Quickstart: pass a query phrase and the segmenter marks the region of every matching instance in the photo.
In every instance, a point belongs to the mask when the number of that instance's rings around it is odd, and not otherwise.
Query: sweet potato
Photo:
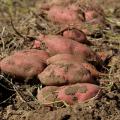
[[[34,50],[30,49],[32,50],[25,50],[17,52],[12,55],[5,58],[0,62],[0,67],[1,71],[14,76],[19,77],[28,78],[28,79],[32,77],[37,75],[38,74],[43,71],[46,66],[45,61],[46,63],[46,59],[49,57],[48,54],[44,51],[40,50],[36,50],[32,49]]]
[[[93,81],[92,77],[89,71],[86,69],[81,65],[77,63],[72,63],[67,61],[66,63],[64,60],[64,63],[61,63],[51,64],[45,68],[43,72],[38,75],[38,77],[42,84],[47,85],[56,85],[58,86],[68,84],[81,83],[88,82],[92,83]]]
[[[82,12],[80,14],[80,10],[76,10],[75,7],[71,6],[67,6],[67,7],[55,5],[53,6],[51,6],[48,11],[46,11],[48,19],[52,21],[53,22],[61,24],[64,24],[71,25],[83,23],[81,22],[85,20],[84,19]]]
[[[84,68],[88,70],[90,73],[92,77],[105,76],[105,74],[98,71],[95,67],[95,66],[92,65],[92,64],[85,62],[81,63],[83,62],[71,60],[68,62],[74,63],[72,64],[77,63],[80,65],[84,66]],[[67,60],[63,60],[59,61],[54,62],[57,64],[61,64],[65,62],[67,62]]]
[[[49,54],[43,50],[31,49],[27,50],[23,50],[18,52],[16,52],[13,54],[17,56],[23,55],[36,57],[36,58],[45,63],[47,62],[45,61],[49,58]]]
[[[57,54],[66,53],[78,55],[80,55],[84,58],[87,58],[87,60],[97,62],[101,62],[101,60],[98,55],[94,52],[87,46],[70,39],[64,38],[65,37],[58,35],[60,36],[54,35],[40,35],[38,39],[40,42],[40,48],[47,51],[49,54],[53,55]],[[35,46],[34,47],[35,49]]]
[[[57,63],[55,62],[62,61],[73,61],[79,63],[83,63],[88,61],[81,56],[74,55],[70,54],[57,54],[47,59],[47,65]]]
[[[64,101],[69,104],[73,104],[77,102],[84,102],[92,98],[96,98],[100,95],[101,91],[100,87],[97,86],[97,85],[86,83],[80,83],[82,84],[77,83],[79,84],[70,85],[61,87],[57,92],[58,92],[58,98],[63,101]]]
[[[50,64],[61,63],[61,64],[68,61],[72,63],[78,63],[79,65],[83,65],[86,69],[90,71],[91,75],[94,77],[96,77],[100,75],[102,75],[104,74],[98,71],[97,70],[93,65],[89,63],[84,59],[79,56],[77,56],[69,54],[58,54],[54,56],[53,56],[48,59],[47,60],[47,64],[49,65]]]
[[[61,86],[63,87],[49,86],[45,87],[40,90],[38,88],[37,98],[40,102],[41,104],[48,105],[53,105],[53,103],[55,103],[59,101],[59,102],[62,101],[60,102],[65,102],[70,105],[74,105],[72,104],[88,101],[90,99],[96,99],[101,96],[102,91],[101,93],[101,88],[98,86],[93,84],[85,83],[80,83],[82,84],[76,83],[78,84],[71,85]]]
[[[84,32],[76,29],[72,29],[70,30],[66,30],[63,32],[63,36],[66,38],[69,38],[78,42],[83,43],[90,45],[93,44],[89,41],[88,41]]]

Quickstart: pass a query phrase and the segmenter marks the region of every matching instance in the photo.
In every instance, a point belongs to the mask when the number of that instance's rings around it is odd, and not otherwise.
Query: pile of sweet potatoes
[[[64,29],[61,34],[54,35],[50,35],[41,34],[34,42],[33,49],[19,51],[7,57],[0,61],[0,69],[1,71],[14,77],[18,77],[23,79],[30,79],[34,77],[34,76],[38,76],[38,78],[42,84],[46,86],[40,90],[38,88],[37,98],[42,104],[46,104],[48,105],[56,102],[57,101],[65,102],[70,105],[79,102],[84,102],[92,98],[98,98],[101,93],[101,88],[95,84],[95,80],[94,78],[100,75],[104,75],[96,69],[96,64],[102,66],[103,60],[100,55],[91,49],[89,45],[93,45],[87,38],[86,34],[81,30],[77,28],[71,29]],[[79,25],[83,22],[88,22],[91,24],[101,23],[103,19],[99,13],[93,9],[87,9],[84,11],[80,10],[79,6],[78,6],[69,0],[62,1],[52,0],[50,5],[44,4],[41,9],[45,11],[49,20],[63,26],[70,25]]]

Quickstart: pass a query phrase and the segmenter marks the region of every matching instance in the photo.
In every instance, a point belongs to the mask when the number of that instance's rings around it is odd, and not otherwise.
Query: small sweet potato
[[[92,83],[93,81],[92,77],[89,71],[86,69],[81,65],[77,63],[72,63],[68,61],[64,61],[63,63],[59,63],[51,64],[45,68],[43,72],[38,75],[38,77],[42,84],[47,85],[56,85],[58,86],[68,84],[81,83],[88,82]]]
[[[93,51],[86,45],[79,43],[76,41],[69,39],[62,37],[64,36],[56,35],[40,35],[38,39],[40,42],[40,48],[47,51],[48,53],[52,55],[64,53],[79,55],[80,55],[84,58],[87,58],[87,60],[97,62],[101,62],[101,60],[97,54]],[[34,47],[35,49],[35,46]]]
[[[69,104],[73,104],[79,102],[83,102],[87,101],[92,98],[96,98],[100,95],[101,91],[100,87],[96,85],[87,83],[80,83],[82,84],[77,83],[79,84],[70,85],[61,87],[61,88],[57,90],[58,94],[58,98],[63,101]]]
[[[85,102],[91,99],[96,99],[101,96],[102,91],[101,93],[101,88],[98,86],[93,84],[85,83],[79,83],[72,85],[68,85],[60,87],[52,86],[47,86],[43,88],[40,91],[38,88],[37,98],[40,102],[42,104],[47,105],[51,105],[51,106],[55,103],[59,101],[59,102],[62,101],[60,102],[65,102],[70,105],[72,105],[76,103]]]
[[[63,36],[66,38],[69,38],[76,41],[80,43],[82,43],[90,45],[93,44],[89,41],[88,41],[84,32],[80,30],[76,29],[72,29],[70,30],[66,30],[63,32]]]
[[[36,50],[33,49],[29,50],[25,50],[17,52],[12,55],[5,58],[0,62],[0,67],[1,71],[14,76],[19,77],[28,78],[28,79],[32,77],[37,75],[38,74],[43,71],[46,66],[46,59],[48,59],[48,53],[45,53],[47,52],[40,50]]]

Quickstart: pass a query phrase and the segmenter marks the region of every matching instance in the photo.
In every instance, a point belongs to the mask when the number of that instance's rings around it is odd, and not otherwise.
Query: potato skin
[[[64,101],[69,104],[71,104],[71,105],[76,103],[79,102],[84,102],[92,98],[96,98],[100,96],[101,92],[101,90],[99,86],[93,84],[85,83],[78,84],[80,83],[72,85],[70,85],[61,87],[57,92],[58,92],[58,98],[63,101]]]
[[[101,62],[101,60],[97,54],[93,51],[86,45],[84,45],[73,40],[62,37],[64,36],[57,35],[59,36],[55,35],[40,35],[38,39],[40,42],[40,48],[47,51],[51,56],[57,54],[61,54],[65,53],[69,54],[80,55],[84,57],[85,58],[87,58],[87,60],[92,61],[97,61]]]
[[[89,71],[86,69],[81,65],[77,63],[72,63],[67,61],[67,62],[64,61],[63,63],[59,63],[51,64],[44,69],[44,71],[39,74],[38,77],[42,84],[50,86],[50,85],[52,86],[56,85],[58,86],[68,84],[82,83],[89,82],[87,83],[92,83],[93,81],[92,77]]]
[[[46,66],[46,64],[45,63],[47,58],[49,57],[47,53],[43,51],[39,50],[25,50],[17,52],[12,55],[5,58],[0,62],[0,65],[1,71],[16,77],[20,77],[29,79],[43,71]]]
[[[49,105],[51,106],[57,101],[65,102],[70,105],[72,105],[78,103],[89,101],[91,99],[95,99],[99,98],[102,93],[101,88],[98,86],[93,84],[87,83],[76,83],[78,84],[70,85],[66,85],[61,87],[51,86],[47,86],[43,88],[40,91],[38,88],[37,98],[40,103],[45,105]]]

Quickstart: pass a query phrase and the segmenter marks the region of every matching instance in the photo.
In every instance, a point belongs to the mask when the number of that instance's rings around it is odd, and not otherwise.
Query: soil
[[[91,46],[93,50],[97,51],[103,51],[109,53],[110,57],[104,62],[104,67],[100,69],[102,73],[103,72],[107,74],[96,79],[97,83],[103,88],[103,92],[101,97],[97,100],[92,99],[84,103],[78,103],[74,105],[70,106],[65,104],[64,106],[60,106],[54,105],[53,107],[43,105],[37,101],[36,96],[38,87],[40,88],[45,87],[40,84],[37,78],[32,79],[25,82],[18,79],[17,80],[10,76],[0,72],[0,120],[60,120],[120,120],[120,11],[120,0],[99,0],[100,4],[105,12],[105,16],[107,24],[105,28],[93,32],[91,36],[88,36],[88,39],[93,42],[96,46]],[[39,14],[39,9],[35,8],[44,0],[27,0],[23,1],[13,0],[0,0],[0,60],[18,50],[31,48],[36,37],[39,33],[43,33],[47,34],[49,33],[53,34],[59,32],[59,27],[48,21],[44,19],[44,15]]]

